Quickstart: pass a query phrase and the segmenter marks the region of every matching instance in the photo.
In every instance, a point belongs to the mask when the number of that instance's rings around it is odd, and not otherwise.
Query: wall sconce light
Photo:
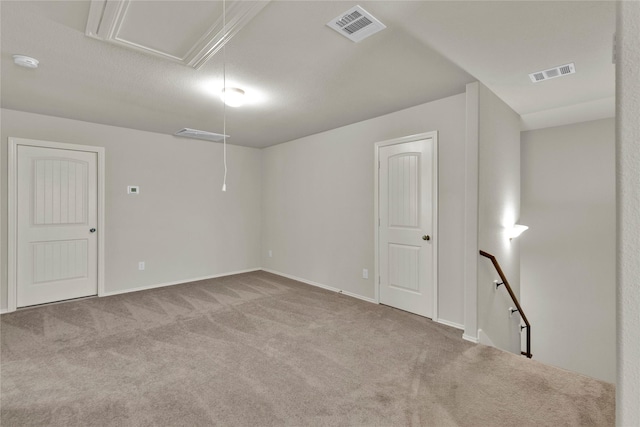
[[[507,235],[510,241],[511,240],[517,237],[529,228],[530,227],[523,225],[515,224],[509,229],[507,229]]]

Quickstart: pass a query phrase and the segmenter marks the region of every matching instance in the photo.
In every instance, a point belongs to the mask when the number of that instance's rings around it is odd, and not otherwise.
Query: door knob
[[[95,228],[91,228],[89,231],[92,233],[96,232],[96,229]]]
[[[428,235],[424,235],[423,234],[422,239],[428,241],[430,240],[430,236]]]

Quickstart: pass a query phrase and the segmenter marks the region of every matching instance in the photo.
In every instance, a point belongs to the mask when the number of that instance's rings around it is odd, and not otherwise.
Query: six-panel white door
[[[17,153],[17,306],[21,307],[93,295],[97,294],[97,188],[97,153],[90,152],[18,145]]]
[[[434,294],[433,197],[433,168],[434,144],[433,137],[421,140],[379,147],[379,269],[380,273],[379,294],[380,303],[391,306],[430,318],[433,318]]]

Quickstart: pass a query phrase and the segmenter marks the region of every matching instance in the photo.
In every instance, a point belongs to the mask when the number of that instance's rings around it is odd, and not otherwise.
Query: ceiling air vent
[[[355,6],[343,14],[330,21],[327,25],[354,42],[358,42],[386,28],[380,21],[367,12],[361,6]]]
[[[222,142],[225,135],[216,133],[187,128],[183,128],[174,134],[176,136],[190,138],[206,140],[216,142]],[[231,136],[227,135],[225,136],[228,138]]]
[[[568,64],[537,72],[529,74],[530,79],[534,83],[566,75],[575,73],[575,67],[574,63]]]

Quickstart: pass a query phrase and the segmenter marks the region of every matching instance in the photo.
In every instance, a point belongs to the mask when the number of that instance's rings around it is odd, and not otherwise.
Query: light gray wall
[[[534,353],[536,360],[614,383],[616,370],[615,347],[615,138],[614,119],[600,120],[522,133],[521,148],[522,181],[521,222],[531,227],[521,238],[521,295],[523,307],[532,324]]]
[[[519,297],[520,287],[520,262],[519,243],[517,239],[510,241],[507,237],[505,231],[520,219],[520,116],[482,84],[478,85],[478,248],[495,255],[515,293]],[[496,290],[493,281],[499,277],[489,259],[483,257],[478,260],[477,271],[477,293],[478,327],[482,332],[479,337],[481,342],[520,354],[520,332],[518,316],[509,317],[509,308],[513,303],[503,286]]]
[[[463,288],[464,200],[465,95],[462,94],[267,148],[263,153],[263,266],[269,269],[350,292],[368,298],[374,298],[374,143],[381,141],[434,130],[439,131],[439,318],[459,325],[463,323]],[[362,268],[367,268],[370,273],[369,279],[362,279]],[[273,250],[273,258],[268,257],[268,250]]]
[[[640,426],[640,315],[640,145],[640,51],[640,2],[618,2],[617,35],[616,98],[616,148],[617,170],[616,183],[617,205],[617,255],[617,352],[616,425],[621,426]]]
[[[1,292],[3,310],[7,305],[7,137],[16,137],[106,147],[106,213],[105,288],[107,292],[129,290],[152,285],[175,282],[260,267],[261,209],[261,150],[232,146],[228,146],[228,191],[222,194],[222,145],[205,141],[190,140],[171,136],[3,109],[1,119],[1,209],[2,261]],[[127,185],[140,185],[140,194],[136,196],[126,194]],[[146,261],[146,271],[137,271],[138,261]]]
[[[473,82],[466,85],[466,112],[465,133],[466,141],[464,162],[465,170],[465,202],[464,225],[464,329],[463,338],[472,342],[479,342],[478,313],[478,263],[479,259],[478,250],[478,181],[479,157],[478,153],[479,137],[479,100],[480,82]]]

